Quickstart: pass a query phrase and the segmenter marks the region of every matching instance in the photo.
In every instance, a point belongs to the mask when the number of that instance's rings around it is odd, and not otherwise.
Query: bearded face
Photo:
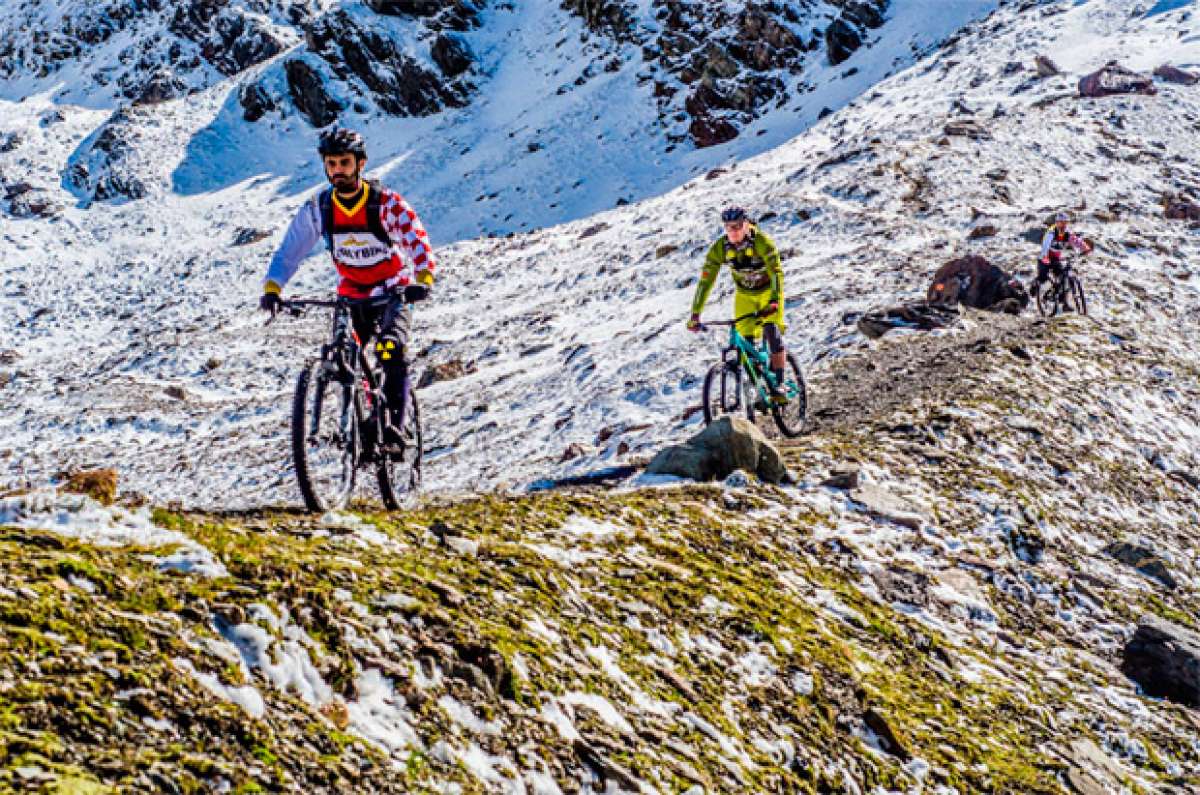
[[[366,159],[358,157],[350,152],[345,154],[325,155],[323,161],[326,175],[329,181],[339,193],[350,194],[357,191]]]

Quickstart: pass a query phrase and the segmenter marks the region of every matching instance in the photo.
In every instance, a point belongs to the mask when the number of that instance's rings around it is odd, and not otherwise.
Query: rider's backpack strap
[[[332,233],[333,227],[333,213],[332,194],[333,188],[331,187],[321,192],[317,199],[317,203],[322,230],[328,252],[332,253],[333,249]]]
[[[368,180],[368,196],[366,208],[368,229],[379,241],[390,247],[393,243],[383,224],[381,217],[382,191],[378,183]]]

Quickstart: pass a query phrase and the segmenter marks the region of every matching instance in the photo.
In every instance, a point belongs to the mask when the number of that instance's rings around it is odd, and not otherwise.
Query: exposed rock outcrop
[[[314,127],[323,127],[333,123],[344,106],[329,94],[321,74],[305,61],[298,59],[290,59],[285,64],[285,68],[289,92],[295,106],[309,121]]]
[[[463,78],[470,65],[470,52],[460,40],[441,36],[434,44],[437,54],[431,56],[440,69],[450,70],[443,74],[430,70],[405,52],[400,42],[387,35],[387,29],[370,25],[358,15],[340,9],[317,20],[305,31],[308,50],[323,59],[331,71],[354,89],[370,95],[381,110],[397,116],[426,116],[448,107],[462,107],[466,102],[471,86]]]

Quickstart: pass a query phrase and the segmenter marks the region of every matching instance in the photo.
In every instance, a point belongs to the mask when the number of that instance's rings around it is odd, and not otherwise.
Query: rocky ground
[[[1147,614],[1196,630],[1198,381],[1195,366],[1130,330],[1075,317],[1045,322],[972,314],[967,328],[925,336],[889,336],[879,351],[840,361],[818,385],[814,432],[782,447],[797,484],[777,488],[737,474],[722,484],[575,490],[433,502],[414,512],[385,515],[364,509],[316,518],[280,512],[205,514],[116,506],[64,495],[16,494],[0,502],[4,575],[0,598],[0,777],[24,791],[68,791],[537,792],[1187,792],[1200,785],[1199,720],[1192,708],[1145,696],[1121,671],[1134,626]],[[1146,418],[1167,409],[1179,417],[1179,435],[1164,438]]]

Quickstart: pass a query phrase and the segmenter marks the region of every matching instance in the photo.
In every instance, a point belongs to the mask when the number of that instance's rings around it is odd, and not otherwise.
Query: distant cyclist
[[[1062,258],[1065,251],[1070,247],[1086,255],[1092,250],[1089,244],[1068,228],[1069,216],[1064,210],[1056,214],[1054,224],[1047,229],[1042,240],[1041,250],[1037,265],[1037,273],[1030,290],[1031,294],[1036,295],[1052,270],[1056,278],[1062,276]]]
[[[757,339],[761,330],[770,351],[770,365],[776,384],[771,390],[773,401],[784,402],[788,399],[781,389],[787,359],[783,336],[786,326],[783,313],[783,273],[777,248],[769,236],[750,220],[744,207],[729,207],[720,214],[725,233],[709,248],[692,304],[688,327],[692,331],[699,331],[701,314],[723,264],[729,264],[735,286],[734,317],[755,313],[759,321],[753,318],[739,322],[737,331],[746,339]]]
[[[338,295],[356,300],[388,296],[391,300],[354,305],[351,315],[357,338],[366,346],[373,326],[378,320],[381,330],[374,347],[383,372],[383,390],[389,406],[395,409],[402,405],[402,387],[407,370],[407,349],[411,327],[411,314],[406,305],[426,299],[433,283],[434,255],[425,230],[417,214],[399,194],[362,178],[367,156],[364,139],[357,131],[334,126],[320,134],[318,150],[331,186],[303,204],[270,263],[263,285],[260,308],[273,314],[282,306],[281,291],[319,240],[324,239],[339,277]],[[390,441],[398,441],[399,418],[394,416],[387,429]]]

